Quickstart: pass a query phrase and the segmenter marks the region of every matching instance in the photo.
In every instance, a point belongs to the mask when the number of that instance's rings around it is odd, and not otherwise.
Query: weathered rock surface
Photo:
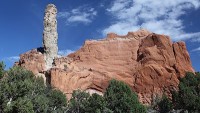
[[[44,20],[44,24],[43,39],[43,43],[45,59],[46,68],[47,70],[51,68],[52,66],[53,61],[56,56],[57,58],[58,49],[57,42],[58,38],[57,27],[57,22],[56,18],[57,12],[56,6],[52,4],[48,4],[50,5],[47,5],[45,12]]]
[[[47,81],[45,74],[46,74],[46,66],[44,56],[44,49],[42,48],[36,48],[38,49],[33,49],[25,53],[20,55],[20,59],[18,63],[17,61],[15,64],[15,66],[20,66],[27,69],[32,71],[34,75],[39,76],[37,77],[42,77],[44,80],[46,84],[46,80]]]
[[[45,70],[45,61],[43,52],[43,48],[37,48],[39,49],[34,49],[29,51],[25,53],[20,55],[20,59],[19,62],[17,62],[14,64],[25,68],[32,71],[35,75],[39,73],[43,73]]]
[[[108,84],[108,80],[115,79],[123,81],[129,85],[134,91],[138,93],[140,101],[146,104],[150,104],[152,99],[156,95],[161,95],[164,93],[170,94],[169,91],[173,89],[177,89],[177,86],[179,82],[178,78],[184,76],[186,71],[194,72],[194,69],[192,67],[189,55],[187,51],[186,46],[184,42],[179,42],[173,43],[168,36],[152,33],[146,30],[140,30],[136,32],[130,32],[125,36],[119,36],[113,33],[108,34],[107,38],[100,40],[90,40],[86,41],[82,48],[75,52],[65,57],[55,58],[53,68],[49,69],[49,78],[51,85],[63,91],[69,98],[73,90],[80,89],[85,90],[91,93],[97,93],[102,94],[105,90]],[[33,52],[28,52],[20,56],[20,60],[19,65],[25,67],[30,70],[37,74],[43,71],[44,63],[42,54]]]

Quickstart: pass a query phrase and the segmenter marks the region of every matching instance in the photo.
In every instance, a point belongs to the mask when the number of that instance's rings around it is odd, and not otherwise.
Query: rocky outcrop
[[[36,48],[38,49],[33,49],[25,53],[20,55],[20,59],[18,63],[17,61],[14,65],[16,66],[20,66],[29,70],[33,72],[34,75],[38,77],[42,77],[42,79],[43,77],[45,84],[48,79],[46,77],[46,66],[44,56],[44,52],[43,48]]]
[[[54,59],[54,67],[48,70],[49,78],[49,83],[53,86],[61,90],[70,98],[71,93],[75,90],[79,89],[89,91],[87,92],[94,93],[103,94],[105,90],[108,85],[108,81],[112,79],[116,79],[122,81],[126,83],[131,87],[133,91],[137,92],[141,102],[146,104],[150,104],[152,100],[156,95],[160,95],[160,96],[164,93],[170,95],[170,90],[178,89],[177,88],[179,82],[178,78],[184,76],[186,71],[194,72],[191,63],[190,58],[188,53],[184,42],[177,42],[173,43],[168,36],[152,33],[146,30],[140,30],[136,32],[130,32],[124,36],[120,36],[114,33],[108,34],[107,38],[100,40],[90,40],[86,41],[82,48],[75,52],[65,57],[57,58]],[[21,55],[19,65],[31,70],[36,74],[41,73],[44,69],[44,61],[42,61],[44,55],[34,50],[34,52],[29,52]]]
[[[34,49],[26,53],[20,55],[20,60],[15,64],[24,67],[32,71],[37,76],[41,76],[54,87],[59,89],[65,93],[69,99],[73,91],[79,89],[84,90],[90,93],[94,93],[103,94],[111,79],[115,79],[126,82],[131,87],[133,91],[137,92],[139,97],[140,101],[146,104],[150,104],[152,100],[156,95],[160,96],[164,93],[170,96],[170,90],[178,89],[177,88],[179,82],[178,78],[184,76],[186,71],[194,72],[186,46],[184,42],[177,42],[173,43],[168,36],[156,34],[143,29],[134,32],[130,32],[124,36],[120,36],[114,33],[109,33],[105,39],[97,40],[87,40],[83,46],[77,51],[65,57],[57,58],[58,47],[57,46],[57,28],[56,15],[57,11],[55,5],[49,4],[45,12],[44,25],[43,48]]]
[[[63,91],[67,94],[71,94],[73,90],[78,89],[86,90],[92,92],[103,93],[108,85],[108,81],[112,79],[120,80],[126,82],[132,89],[138,93],[141,102],[146,103],[151,103],[153,96],[158,95],[162,95],[163,93],[170,94],[170,90],[176,89],[179,82],[178,79],[179,77],[183,77],[187,71],[195,72],[192,67],[190,59],[184,42],[173,43],[168,36],[151,33],[145,30],[140,30],[136,32],[130,32],[125,36],[119,36],[115,34],[109,34],[107,38],[102,40],[94,40],[86,41],[84,45],[81,49],[76,52],[71,54],[64,58],[60,58],[55,60],[55,67],[50,70],[51,74],[51,84],[56,87]]]
[[[43,48],[36,48],[38,49],[34,49],[29,51],[25,53],[20,55],[20,58],[19,62],[16,62],[15,65],[20,66],[32,71],[35,75],[39,73],[43,73],[45,70],[45,64],[44,53]]]
[[[57,12],[56,6],[52,4],[49,4],[46,8],[45,12],[44,21],[44,25],[43,38],[43,42],[44,52],[46,68],[47,70],[51,68],[52,66],[53,61],[56,56],[57,58],[58,49],[57,42],[58,38],[57,27],[57,22],[56,18]]]

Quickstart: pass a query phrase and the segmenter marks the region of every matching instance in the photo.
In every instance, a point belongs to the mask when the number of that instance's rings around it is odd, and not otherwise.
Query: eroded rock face
[[[83,47],[79,50],[73,53],[66,57],[55,59],[55,67],[50,70],[51,74],[51,84],[66,93],[69,97],[73,90],[80,89],[85,90],[89,92],[103,93],[108,85],[108,80],[115,79],[123,81],[129,85],[132,89],[138,93],[141,102],[146,104],[150,104],[155,95],[160,95],[160,96],[164,93],[170,95],[170,90],[176,89],[179,82],[178,78],[184,76],[186,71],[194,72],[191,63],[190,58],[188,53],[184,42],[173,43],[168,36],[151,33],[145,30],[140,30],[136,32],[131,32],[124,36],[119,36],[115,34],[109,34],[106,39],[100,40],[86,41]]]
[[[48,79],[51,85],[61,90],[70,98],[73,91],[78,89],[85,90],[91,93],[103,94],[105,90],[108,85],[109,80],[114,79],[120,80],[125,82],[131,87],[133,91],[137,92],[141,102],[146,104],[150,104],[155,95],[160,95],[160,96],[164,93],[170,95],[170,90],[178,89],[177,88],[179,82],[178,78],[184,76],[186,71],[194,72],[194,69],[192,67],[189,55],[184,42],[179,42],[173,43],[168,36],[152,33],[146,30],[140,30],[136,32],[130,32],[125,36],[120,36],[114,33],[108,34],[107,38],[100,40],[92,40],[86,41],[82,48],[74,53],[71,54],[65,57],[55,58],[53,68],[48,70],[49,77]],[[37,51],[33,50],[21,55],[19,65],[24,67],[32,71],[37,75],[40,75],[40,73],[45,73],[44,67],[45,63],[44,55]]]
[[[29,51],[25,53],[20,55],[20,59],[19,62],[16,62],[15,65],[20,66],[32,71],[36,76],[37,74],[45,72],[46,68],[45,70],[45,61],[43,52],[43,48],[37,48],[39,49],[34,49]]]
[[[46,8],[45,12],[44,21],[44,25],[43,38],[43,42],[44,50],[45,60],[46,68],[47,70],[51,68],[52,66],[53,61],[56,56],[57,58],[58,49],[57,42],[58,38],[57,27],[57,22],[56,18],[57,12],[56,6],[52,4],[49,4]]]

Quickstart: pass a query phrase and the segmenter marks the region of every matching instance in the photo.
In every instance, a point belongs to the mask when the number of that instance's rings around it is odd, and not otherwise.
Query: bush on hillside
[[[195,73],[188,72],[185,77],[180,79],[179,90],[178,92],[173,92],[173,102],[175,106],[176,109],[181,109],[188,110],[190,112],[200,112],[200,75],[199,73],[193,74]]]
[[[129,86],[122,82],[114,80],[111,80],[109,85],[103,97],[97,94],[92,94],[90,97],[89,94],[83,91],[78,90],[73,92],[72,97],[69,102],[68,110],[65,112],[70,113],[146,113],[146,109],[139,101],[137,95],[133,92],[131,90],[129,87]]]
[[[171,100],[165,95],[164,94],[161,100],[158,104],[158,106],[160,113],[167,113],[171,110],[172,110],[173,105],[172,104]]]
[[[49,87],[45,86],[42,78],[36,78],[33,74],[33,73],[22,68],[18,67],[14,67],[12,68],[6,72],[5,76],[1,79],[0,84],[0,111],[4,112],[5,113],[23,113],[27,112],[30,113],[37,112],[35,113],[47,112],[51,112],[59,110],[63,108],[67,104],[66,99],[64,94],[59,91],[55,90],[53,90]]]
[[[0,80],[4,75],[4,74],[5,70],[4,72],[5,66],[3,62],[0,62]]]
[[[111,80],[109,85],[104,95],[105,100],[107,103],[107,107],[115,113],[146,113],[146,109],[139,101],[137,95],[133,92],[131,90],[129,86],[122,82],[121,81]]]
[[[67,113],[85,113],[87,108],[86,107],[87,103],[88,105],[88,100],[90,96],[89,93],[83,92],[85,91],[77,90],[75,91],[73,91],[72,96],[69,102]]]
[[[105,99],[101,96],[95,93],[90,96],[89,93],[83,92],[85,91],[75,90],[77,91],[73,91],[72,98],[70,99],[68,107],[66,111],[68,113],[114,113],[111,111],[107,108],[106,109],[106,104]]]
[[[88,100],[88,105],[87,106],[86,113],[113,113],[111,110],[106,107],[106,102],[103,96],[97,95],[99,94],[93,93],[95,94],[92,94]]]

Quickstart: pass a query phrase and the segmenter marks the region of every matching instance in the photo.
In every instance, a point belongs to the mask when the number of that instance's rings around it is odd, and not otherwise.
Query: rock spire
[[[45,59],[46,69],[48,69],[52,67],[52,64],[55,57],[57,57],[58,49],[57,42],[58,38],[57,27],[57,22],[56,18],[57,12],[56,6],[52,4],[48,4],[45,11],[44,20],[44,24],[43,39],[43,43]]]

